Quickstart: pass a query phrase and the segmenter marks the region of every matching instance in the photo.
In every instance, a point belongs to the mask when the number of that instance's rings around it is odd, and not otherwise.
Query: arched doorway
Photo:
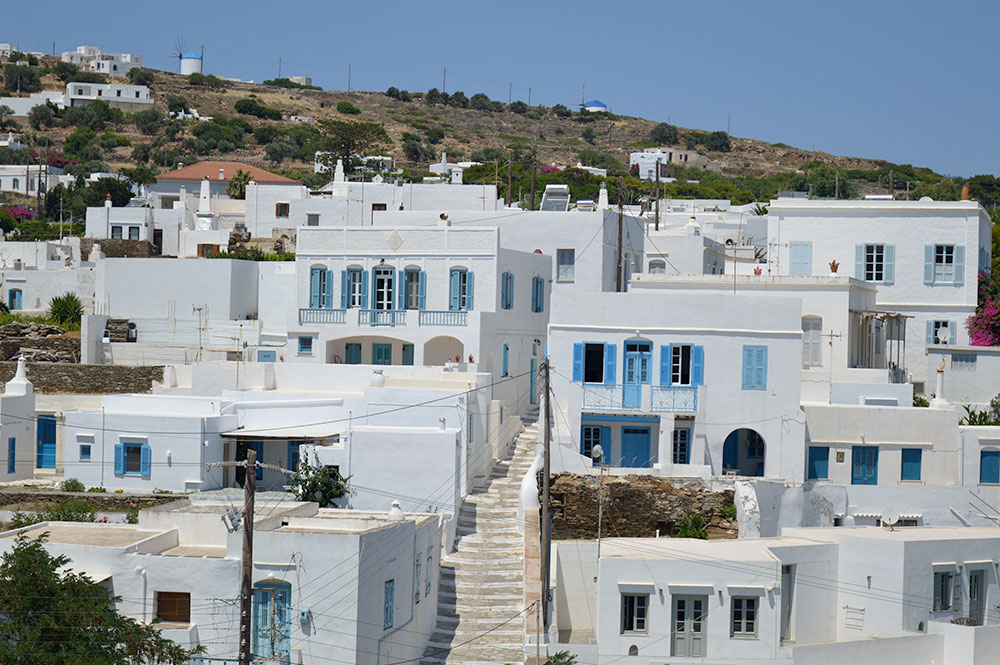
[[[733,473],[743,476],[763,476],[766,447],[763,437],[757,431],[747,428],[740,428],[730,433],[724,441],[722,468],[723,473]]]
[[[431,339],[426,342],[424,346],[424,365],[437,366],[443,365],[447,362],[462,362],[464,359],[464,348],[462,342],[454,337],[446,336],[439,336]]]

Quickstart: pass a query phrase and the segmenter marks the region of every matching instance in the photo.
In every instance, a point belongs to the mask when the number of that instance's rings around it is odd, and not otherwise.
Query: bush
[[[189,103],[187,99],[180,95],[167,95],[167,101],[168,111],[176,113],[189,111]]]
[[[144,134],[149,135],[154,135],[162,129],[165,123],[165,118],[163,113],[159,109],[154,108],[142,111],[132,114],[132,123]]]
[[[237,101],[234,106],[235,110],[240,114],[249,115],[264,119],[281,120],[281,113],[276,109],[270,108],[255,99],[246,98]]]
[[[510,104],[510,110],[515,113],[520,114],[526,113],[529,109],[528,105],[524,101],[518,100]]]
[[[281,132],[278,128],[272,125],[262,125],[253,129],[253,135],[258,145],[265,145],[274,141]]]
[[[139,164],[144,164],[148,162],[151,156],[152,148],[150,144],[139,144],[134,147],[131,156],[133,161]]]
[[[84,492],[85,488],[84,484],[76,478],[70,478],[61,483],[61,490],[69,492]]]
[[[94,487],[88,488],[86,491],[89,493],[106,493],[106,489],[104,487],[96,486]]]
[[[36,130],[40,130],[44,127],[51,127],[53,123],[54,114],[51,108],[47,104],[34,106],[27,115],[27,119],[31,127]]]
[[[275,78],[277,79],[265,80],[261,83],[264,85],[292,89],[323,90],[318,86],[301,84],[293,81],[287,78]]]
[[[457,91],[451,94],[448,99],[448,105],[458,108],[467,108],[469,105],[469,101],[465,94],[461,91]]]
[[[357,115],[361,113],[361,111],[349,101],[342,101],[338,103],[336,108],[339,113],[350,115]]]
[[[99,146],[95,143],[96,133],[88,127],[78,127],[66,140],[64,146],[64,152],[68,158],[73,159],[79,162],[85,162],[94,159],[100,159],[101,152]]]
[[[51,70],[53,75],[57,77],[61,81],[70,81],[81,70],[74,64],[60,61],[54,64]]]
[[[85,71],[80,71],[72,77],[72,82],[87,83],[107,83],[107,77],[103,74],[95,72]]]
[[[52,298],[49,305],[49,316],[60,323],[60,325],[73,325],[78,326],[82,318],[83,310],[82,304],[76,293],[68,292],[62,295]]]
[[[400,90],[393,86],[391,86],[386,90],[385,95],[388,97],[399,100],[401,97]]]
[[[432,144],[436,144],[443,140],[445,136],[445,132],[439,128],[432,128],[425,131],[425,136],[428,142]]]
[[[4,67],[4,86],[6,90],[14,92],[18,91],[23,92],[38,92],[42,90],[42,86],[41,79],[38,72],[30,66],[21,66],[9,64]]]
[[[212,88],[222,88],[226,86],[226,82],[214,75],[205,75],[196,72],[189,75],[188,83],[192,85],[204,86]]]
[[[425,94],[423,98],[425,103],[429,105],[433,105],[438,103],[442,101],[442,95],[437,88],[430,88]]]
[[[735,504],[727,504],[722,507],[721,512],[726,519],[733,520],[737,519],[738,513],[737,508]]]
[[[572,116],[572,112],[569,108],[562,104],[555,104],[551,109],[554,114],[558,117],[562,118],[566,118]]]
[[[592,145],[595,143],[597,136],[596,132],[593,128],[588,126],[583,130],[582,134],[582,138]]]
[[[677,524],[677,531],[670,537],[684,538],[707,539],[707,526],[704,519],[700,515],[690,514]]]
[[[81,498],[75,498],[62,501],[35,512],[15,512],[11,520],[11,528],[17,529],[42,522],[55,521],[88,522],[93,522],[95,515],[93,506],[86,500]]]
[[[149,70],[141,68],[133,68],[126,73],[126,76],[130,83],[134,85],[143,85],[148,86],[152,84],[155,78],[153,72]]]
[[[666,123],[659,123],[650,131],[650,138],[658,144],[665,145],[677,145],[680,140],[680,132],[676,126]]]
[[[281,138],[268,144],[265,149],[265,154],[269,160],[276,163],[280,163],[287,158],[293,158],[297,156],[299,151],[298,145],[293,141],[287,138]]]

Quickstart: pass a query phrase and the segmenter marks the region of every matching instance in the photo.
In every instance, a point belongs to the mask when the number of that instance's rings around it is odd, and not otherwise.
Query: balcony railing
[[[346,320],[346,311],[342,309],[299,308],[299,324],[344,324]]]
[[[624,390],[622,385],[618,384],[584,384],[583,389],[583,407],[591,409],[612,410],[621,410],[624,408],[623,403]]]
[[[419,316],[419,325],[424,326],[468,326],[468,311],[420,311]]]
[[[231,665],[240,662],[236,659],[222,658],[202,656],[192,656],[189,661],[189,665]]]
[[[405,325],[406,319],[406,310],[389,310],[361,309],[359,312],[359,325],[382,326],[387,326],[392,327]]]
[[[698,388],[693,386],[652,386],[651,395],[651,411],[658,412],[687,413],[696,413],[698,409]]]

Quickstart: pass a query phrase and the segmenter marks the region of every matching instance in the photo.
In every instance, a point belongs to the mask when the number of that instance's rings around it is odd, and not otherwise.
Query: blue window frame
[[[386,581],[384,585],[384,629],[388,630],[392,628],[394,624],[394,579]]]
[[[91,444],[80,444],[79,449],[79,457],[80,461],[91,461],[92,449]]]
[[[341,309],[367,307],[368,279],[368,272],[359,268],[350,268],[341,272]]]
[[[298,352],[301,354],[312,354],[313,350],[313,338],[310,336],[298,336]]]
[[[331,309],[333,305],[332,295],[333,285],[332,271],[326,269],[321,267],[315,267],[310,270],[310,302],[309,306],[314,309],[319,308]]]
[[[610,447],[611,439],[609,426],[587,425],[581,425],[580,449],[581,454],[589,459],[593,459],[593,449],[595,445],[600,444],[602,448],[603,452],[601,463],[606,463],[611,452]]]
[[[950,244],[938,244],[934,245],[925,245],[924,264],[924,283],[929,285],[938,284],[945,284],[962,285],[964,281],[965,251],[964,245]]]
[[[539,276],[532,277],[532,302],[531,311],[538,313],[544,311],[544,290],[545,282],[543,278]]]
[[[299,443],[287,442],[287,468],[291,471],[297,471],[300,456],[299,451]]]
[[[115,444],[115,475],[149,476],[151,469],[151,450],[149,445],[142,443],[126,442]]]
[[[7,474],[13,474],[16,470],[16,437],[8,437],[7,462]]]
[[[921,480],[921,472],[922,450],[918,448],[905,448],[901,450],[901,480],[916,481]]]
[[[410,366],[414,365],[414,344],[402,344],[402,365],[406,366]]]
[[[673,435],[672,460],[674,464],[689,464],[690,460],[691,428],[674,428]]]
[[[743,345],[742,390],[766,390],[767,382],[767,346]]]
[[[829,479],[829,447],[825,446],[810,446],[808,450],[808,456],[807,479]]]
[[[853,446],[852,451],[852,484],[859,485],[877,485],[878,459],[878,446]]]
[[[1000,450],[993,449],[981,450],[980,479],[980,484],[1000,484]]]
[[[458,268],[452,268],[450,274],[450,288],[449,309],[452,311],[471,311],[474,306],[474,274],[470,271]]]
[[[9,310],[13,311],[22,309],[22,290],[14,288],[16,289],[10,289],[8,293],[8,306]]]
[[[514,301],[514,276],[510,271],[505,271],[501,276],[501,309],[512,309]]]
[[[505,343],[502,348],[502,376],[508,376],[509,360],[509,346]]]
[[[347,364],[362,364],[361,353],[361,343],[347,343],[345,346],[346,357],[345,362]]]
[[[572,380],[576,382],[593,383],[611,385],[615,383],[616,375],[616,348],[613,344],[595,343],[574,343],[573,348]]]
[[[702,346],[686,344],[674,344],[660,346],[660,386],[699,386],[703,384],[704,376],[704,350]]]

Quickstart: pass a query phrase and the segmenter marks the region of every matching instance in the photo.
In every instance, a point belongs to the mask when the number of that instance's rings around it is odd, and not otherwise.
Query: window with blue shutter
[[[7,461],[8,459],[7,468],[7,474],[13,474],[16,470],[16,437],[9,437],[8,440]]]
[[[149,476],[151,473],[151,447],[147,444],[142,444],[140,448],[140,474],[144,476]]]
[[[790,259],[789,275],[806,276],[811,275],[811,256],[812,242],[789,242]]]
[[[426,276],[425,271],[421,270],[418,277],[418,310],[426,310]]]
[[[1000,450],[990,449],[981,451],[980,478],[979,482],[982,484],[1000,484]]]
[[[924,250],[924,284],[935,284],[935,245],[925,245]]]
[[[894,270],[895,256],[894,245],[886,244],[884,247],[884,253],[883,284],[890,285],[894,283]]]
[[[354,306],[364,308],[368,306],[368,297],[369,275],[367,270],[358,270],[357,272],[360,278],[360,295],[357,302]]]
[[[313,309],[321,308],[322,300],[322,283],[325,274],[325,270],[318,268],[312,268],[310,272],[310,290],[309,307]]]
[[[691,386],[699,386],[703,384],[704,368],[704,350],[702,346],[691,346]]]
[[[341,270],[341,309],[347,309],[350,305],[350,294],[351,284],[348,270]]]
[[[150,475],[150,450],[147,444],[125,442],[115,445],[115,475]]]
[[[463,309],[471,312],[474,308],[474,274],[472,271],[468,271],[465,278],[466,282],[464,292],[464,298],[465,300]]]
[[[922,450],[918,448],[905,448],[901,450],[901,480],[914,481],[919,481],[921,478],[921,472]]]
[[[508,375],[509,349],[508,344],[504,343],[502,349],[502,376],[507,377]]]
[[[394,579],[385,582],[384,587],[384,629],[388,630],[392,628],[394,624]]]
[[[604,385],[611,385],[615,384],[616,374],[616,346],[612,344],[606,344],[604,354],[605,367],[604,372]]]
[[[584,355],[584,343],[573,343],[573,350],[572,373],[572,380],[575,382],[583,382]]]
[[[504,309],[512,309],[514,302],[514,276],[510,271],[502,273],[501,286],[501,307]]]
[[[124,475],[125,471],[124,462],[124,444],[120,443],[116,443],[114,449],[114,475]]]
[[[660,386],[667,386],[671,385],[672,352],[670,345],[662,345],[660,348]]]
[[[945,284],[960,285],[964,284],[965,256],[965,245],[938,244],[925,246],[925,259],[924,282],[928,284]]]
[[[749,345],[743,345],[742,388],[746,390],[765,390],[767,383],[767,346]]]
[[[829,447],[825,446],[810,446],[808,450],[807,473],[807,479],[828,479],[829,455]]]
[[[538,276],[532,277],[532,312],[542,312],[544,309],[544,279]]]
[[[860,244],[855,244],[855,265],[854,278],[861,280],[865,280],[865,261],[866,245]]]
[[[312,354],[313,346],[313,338],[310,336],[298,336],[298,353],[303,354]]]
[[[451,269],[450,278],[450,290],[449,307],[450,311],[473,310],[474,274],[470,271],[455,268],[457,269]]]

